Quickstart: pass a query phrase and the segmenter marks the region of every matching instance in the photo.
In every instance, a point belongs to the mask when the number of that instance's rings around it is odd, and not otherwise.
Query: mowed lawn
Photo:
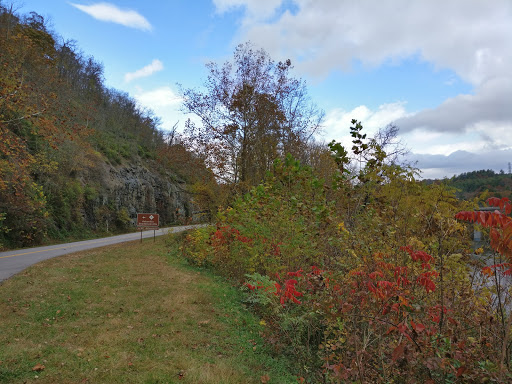
[[[132,242],[69,255],[45,261],[0,284],[0,383],[268,383],[294,383],[297,379],[286,372],[286,361],[269,355],[259,335],[262,325],[242,305],[239,291],[221,279],[203,271],[188,267],[179,257],[176,240],[162,237],[155,241],[147,239],[142,243]]]

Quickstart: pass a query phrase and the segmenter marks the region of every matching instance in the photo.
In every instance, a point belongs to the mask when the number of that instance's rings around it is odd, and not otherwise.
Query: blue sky
[[[508,162],[512,162],[512,18],[512,0],[359,0],[115,0],[102,2],[90,0],[23,0],[19,13],[35,11],[49,20],[54,30],[66,40],[75,40],[81,50],[103,64],[106,85],[126,91],[143,106],[150,108],[162,119],[162,127],[167,130],[178,121],[181,127],[187,117],[180,114],[177,82],[186,87],[200,87],[207,74],[204,64],[210,61],[223,62],[231,57],[236,44],[248,41],[264,49],[277,61],[290,58],[295,66],[294,75],[306,79],[311,97],[326,114],[321,140],[328,141],[335,139],[349,145],[350,119],[359,119],[370,134],[392,122],[400,128],[400,138],[410,150],[410,160],[416,161],[424,177],[443,177],[478,169],[508,170]]]

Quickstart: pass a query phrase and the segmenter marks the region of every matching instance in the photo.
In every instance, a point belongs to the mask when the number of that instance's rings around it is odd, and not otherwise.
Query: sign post
[[[154,230],[154,242],[156,238],[156,232],[159,228],[159,214],[153,213],[138,213],[137,216],[137,227],[141,232],[141,244],[142,242],[142,231],[145,229]]]

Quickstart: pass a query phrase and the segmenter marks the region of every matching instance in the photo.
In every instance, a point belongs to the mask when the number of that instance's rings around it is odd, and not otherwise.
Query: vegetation
[[[193,198],[215,223],[187,234],[179,251],[192,265],[211,268],[241,288],[237,291],[222,288],[214,278],[176,264],[166,266],[156,245],[144,246],[146,257],[135,243],[127,249],[110,248],[108,259],[97,251],[42,264],[3,285],[0,379],[12,381],[74,381],[77,377],[100,382],[122,382],[127,374],[137,382],[180,380],[184,382],[292,382],[284,367],[266,354],[293,356],[293,369],[301,383],[399,383],[512,382],[512,290],[512,240],[510,176],[487,171],[469,172],[442,182],[419,182],[416,169],[398,162],[405,149],[396,141],[397,127],[389,126],[368,138],[360,121],[351,121],[352,148],[333,141],[326,146],[311,141],[311,135],[319,129],[323,115],[309,100],[304,81],[290,77],[291,61],[275,63],[266,52],[247,44],[236,47],[233,59],[220,66],[210,62],[204,90],[182,89],[185,111],[198,115],[200,123],[189,121],[184,135],[172,131],[164,135],[151,111],[141,109],[128,95],[103,87],[101,65],[79,53],[72,42],[63,42],[48,29],[43,18],[33,13],[22,17],[0,3],[0,241],[9,246],[19,246],[90,229],[83,217],[103,217],[117,229],[128,226],[129,214],[125,208],[99,201],[101,182],[93,177],[102,164],[118,165],[131,161],[143,161],[188,183]],[[488,235],[489,242],[474,251],[469,237],[474,225]],[[474,211],[483,201],[484,189],[496,195],[485,202],[496,211]],[[235,306],[241,297],[261,321]],[[168,245],[176,263],[177,243]],[[143,302],[140,297],[155,297],[158,301]]]
[[[170,252],[165,250],[164,239],[158,238],[156,242],[132,243],[83,252],[43,262],[4,282],[0,287],[0,383],[71,383],[82,382],[109,383],[260,383],[264,382],[291,383],[296,379],[288,373],[285,359],[271,358],[259,334],[262,327],[257,319],[240,305],[240,293],[221,279],[203,271],[186,266],[178,256],[177,241],[173,238],[168,239]]]
[[[92,58],[84,56],[72,41],[67,41],[49,30],[43,17],[33,12],[27,15],[17,15],[11,6],[7,7],[0,3],[0,246],[16,247],[36,244],[48,238],[60,238],[90,234],[94,231],[106,231],[100,218],[107,217],[110,230],[126,230],[126,209],[100,197],[105,194],[99,176],[106,163],[114,166],[130,163],[140,163],[165,175],[171,175],[191,184],[211,182],[212,176],[195,156],[186,150],[180,140],[169,140],[159,128],[159,121],[151,111],[140,108],[133,99],[123,92],[106,88],[103,83],[103,67]]]
[[[360,123],[354,120],[352,128],[353,146],[350,152],[338,143],[331,143],[333,170],[329,179],[322,182],[312,169],[288,157],[285,161],[278,161],[264,183],[255,187],[217,216],[216,227],[201,229],[187,236],[183,249],[184,254],[192,263],[209,265],[238,282],[247,295],[246,302],[266,321],[265,337],[276,353],[289,353],[296,357],[296,371],[300,373],[302,382],[358,382],[363,383],[416,382],[437,383],[458,382],[511,381],[510,294],[507,277],[510,273],[510,243],[509,218],[503,214],[481,217],[457,212],[469,212],[478,204],[458,200],[453,189],[444,184],[430,185],[416,181],[415,170],[388,162],[385,150],[375,138],[367,138]],[[492,240],[486,252],[476,259],[471,248],[469,230],[458,219],[470,219],[495,228],[491,233]],[[508,200],[490,199],[490,205],[510,211]]]
[[[464,199],[471,199],[486,191],[492,196],[512,198],[512,176],[502,171],[497,173],[492,170],[480,170],[460,174],[444,181],[449,185],[457,189],[457,197]]]
[[[188,120],[186,134],[191,146],[223,182],[240,186],[252,186],[262,181],[266,172],[271,169],[273,161],[289,153],[299,158],[305,151],[306,144],[318,129],[323,118],[323,113],[314,106],[308,97],[305,82],[291,77],[289,73],[292,67],[290,60],[275,63],[264,50],[254,50],[248,42],[235,48],[233,60],[225,63],[220,67],[215,63],[210,63],[206,66],[209,72],[204,91],[189,89],[181,90],[184,100],[183,109],[200,117],[200,125]]]

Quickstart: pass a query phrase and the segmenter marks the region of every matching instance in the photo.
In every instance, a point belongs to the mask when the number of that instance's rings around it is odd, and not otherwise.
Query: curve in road
[[[141,232],[136,232],[127,234],[91,240],[41,247],[2,252],[0,254],[0,282],[22,271],[26,268],[41,261],[51,258],[71,253],[124,242],[137,240],[141,238]],[[179,232],[201,226],[201,224],[167,228],[163,228],[156,231],[142,231],[142,238],[146,238]]]

